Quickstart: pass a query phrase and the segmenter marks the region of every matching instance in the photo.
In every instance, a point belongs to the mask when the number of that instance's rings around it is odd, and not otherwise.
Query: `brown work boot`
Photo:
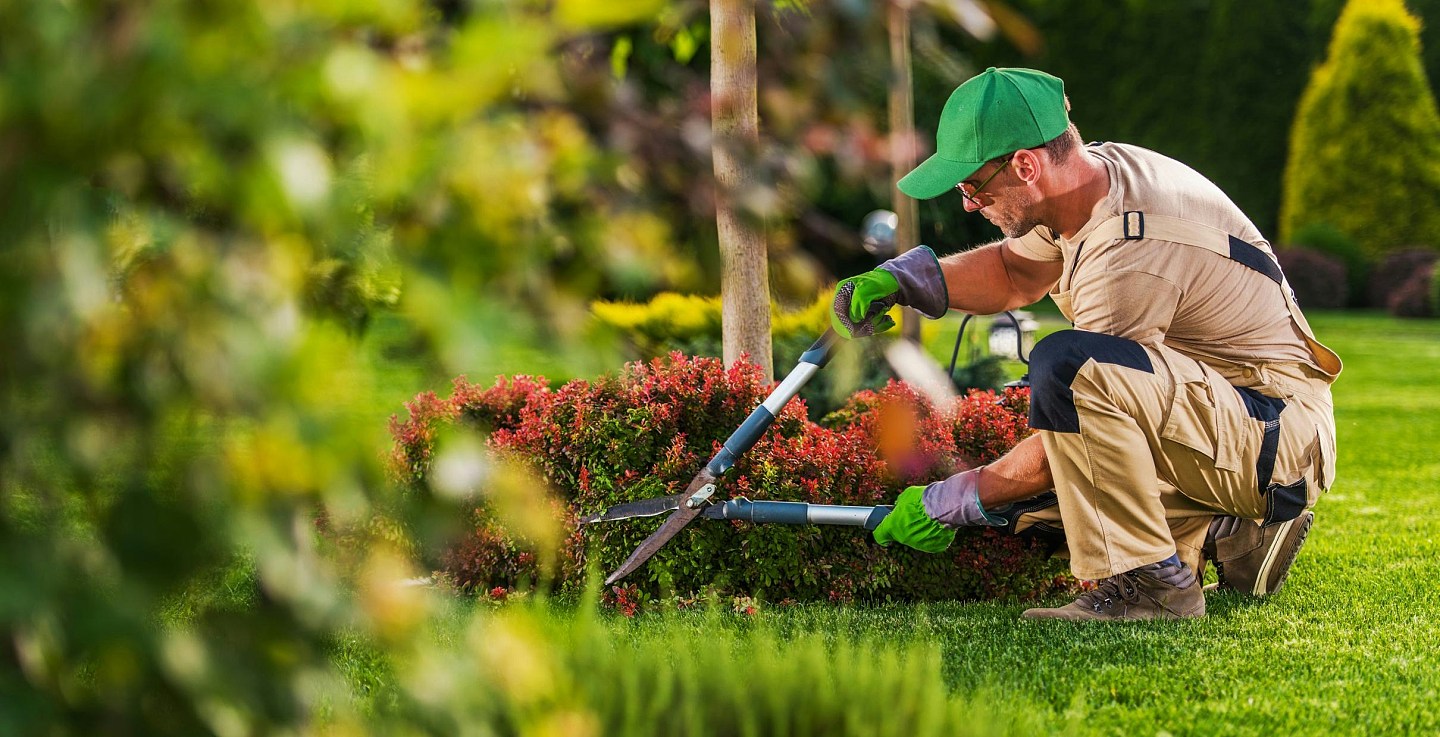
[[[1211,523],[1204,547],[1204,554],[1215,562],[1218,579],[1217,588],[1237,590],[1260,598],[1275,593],[1281,588],[1313,522],[1313,512],[1307,510],[1295,519],[1265,527],[1254,521],[1228,516],[1219,516]]]
[[[1099,581],[1096,588],[1083,594],[1069,605],[1057,608],[1036,608],[1025,611],[1022,616],[1031,619],[1058,619],[1076,621],[1104,620],[1109,621],[1191,618],[1205,616],[1205,601],[1200,583],[1188,565],[1163,562],[1145,566]]]

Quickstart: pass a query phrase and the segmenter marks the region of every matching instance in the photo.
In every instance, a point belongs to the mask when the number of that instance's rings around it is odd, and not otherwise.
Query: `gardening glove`
[[[922,496],[925,486],[911,486],[904,490],[895,502],[894,509],[883,518],[872,534],[878,544],[887,545],[896,542],[927,553],[939,553],[944,551],[953,543],[957,531],[942,525],[927,514],[923,505]]]
[[[886,314],[895,305],[909,306],[933,319],[942,317],[948,309],[948,294],[943,273],[934,252],[928,246],[919,246],[883,263],[877,269],[841,281],[837,286],[832,309],[832,324],[836,332],[848,338],[868,337],[893,327],[896,322]]]
[[[1009,520],[987,512],[980,503],[978,488],[981,466],[924,487],[914,486],[907,488],[897,500],[894,510],[882,520],[873,533],[877,542],[884,545],[894,541],[925,552],[942,553],[954,540],[956,528],[964,526],[1005,526]]]

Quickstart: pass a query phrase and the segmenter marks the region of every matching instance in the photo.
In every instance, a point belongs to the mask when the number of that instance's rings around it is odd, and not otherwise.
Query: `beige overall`
[[[1315,339],[1268,247],[1246,220],[1230,226],[1242,236],[1188,218],[1124,209],[1121,214],[1099,218],[1067,243],[1050,236],[1025,255],[1064,252],[1065,272],[1050,296],[1078,329],[1056,333],[1040,343],[1032,355],[1032,424],[1041,432],[1059,504],[1021,516],[1018,529],[1040,524],[1063,528],[1075,576],[1099,580],[1177,554],[1198,571],[1206,529],[1215,514],[1228,514],[1274,524],[1285,523],[1313,505],[1334,478],[1335,434],[1329,385],[1342,369],[1338,357]],[[1126,169],[1162,156],[1123,146],[1111,168],[1136,177]],[[1115,204],[1134,202],[1121,191]]]

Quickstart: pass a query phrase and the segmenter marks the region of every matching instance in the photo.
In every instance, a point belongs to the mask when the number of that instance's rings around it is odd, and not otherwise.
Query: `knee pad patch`
[[[1052,334],[1039,342],[1032,351],[1030,365],[1031,384],[1030,425],[1034,429],[1079,433],[1078,415],[1074,402],[1072,384],[1081,367],[1090,361],[1121,366],[1152,373],[1154,369],[1149,356],[1139,344],[1127,339],[1079,330],[1069,330]]]

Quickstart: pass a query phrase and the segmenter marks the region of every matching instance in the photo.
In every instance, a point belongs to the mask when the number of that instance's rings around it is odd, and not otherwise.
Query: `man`
[[[1206,611],[1199,579],[1203,551],[1216,561],[1221,585],[1263,596],[1279,588],[1312,523],[1311,505],[1333,479],[1335,451],[1330,384],[1341,370],[1340,360],[1312,336],[1267,243],[1246,216],[1211,182],[1179,162],[1137,147],[1112,143],[1081,145],[1060,79],[1034,70],[991,68],[960,86],[946,102],[937,133],[937,152],[898,183],[903,192],[927,200],[956,189],[967,211],[978,212],[1002,231],[1004,240],[941,259],[923,245],[837,287],[833,324],[846,337],[863,337],[892,326],[885,312],[898,303],[936,319],[951,308],[985,315],[1033,303],[1048,294],[1076,328],[1046,337],[1031,352],[1031,426],[1038,431],[1000,460],[935,483],[905,490],[874,536],[936,553],[947,548],[959,526],[1062,527],[1074,575],[1099,584],[1066,607],[1025,611],[1026,618],[1101,620],[1199,617]]]

